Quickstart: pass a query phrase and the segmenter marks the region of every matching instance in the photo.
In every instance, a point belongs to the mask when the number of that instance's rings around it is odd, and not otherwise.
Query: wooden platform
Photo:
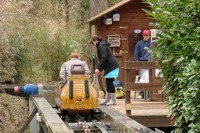
[[[108,123],[108,127],[119,128],[118,132],[127,133],[153,133],[155,132],[151,129],[132,119],[124,114],[113,108],[112,107],[112,106],[99,105],[98,108],[99,110],[103,112],[103,114],[101,114],[97,117],[100,118],[101,118],[101,122],[106,123]],[[102,133],[104,133],[103,131]]]
[[[128,116],[138,122],[147,127],[168,127],[173,125],[170,122],[170,118],[167,117],[168,112],[169,110],[166,103],[162,102],[152,102],[147,100],[137,99],[135,101],[133,100],[130,102],[133,103],[134,108],[135,109],[131,110],[131,116]],[[110,106],[113,108],[124,114],[126,114],[125,111],[125,99],[117,99],[117,105],[113,106]],[[98,99],[101,101],[104,99]]]

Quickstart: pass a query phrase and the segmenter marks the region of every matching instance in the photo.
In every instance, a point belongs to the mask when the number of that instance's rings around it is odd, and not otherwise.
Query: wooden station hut
[[[125,76],[124,73],[124,62],[128,60],[133,60],[134,50],[135,45],[138,41],[142,39],[142,33],[141,35],[142,30],[146,29],[150,29],[149,25],[149,21],[150,22],[154,21],[149,18],[148,17],[146,13],[143,9],[148,9],[148,5],[143,3],[142,0],[122,0],[122,1],[111,7],[98,14],[87,21],[86,23],[89,23],[90,27],[90,34],[91,36],[96,35],[100,36],[104,39],[107,39],[111,44],[111,48],[113,53],[118,60],[118,61],[120,65],[120,73],[118,79],[124,83]],[[91,52],[93,52],[92,49],[91,47]]]
[[[168,110],[164,102],[159,103],[155,102],[155,103],[150,102],[143,105],[135,103],[131,103],[130,92],[136,89],[138,90],[142,88],[148,88],[145,90],[149,91],[149,99],[153,101],[163,101],[163,94],[159,95],[156,92],[154,95],[153,91],[162,90],[162,83],[154,78],[152,74],[156,67],[155,62],[151,61],[140,63],[142,62],[137,62],[137,63],[133,61],[134,53],[134,49],[137,42],[142,39],[142,31],[146,29],[151,30],[154,28],[149,26],[150,22],[154,22],[156,20],[151,19],[144,10],[150,10],[147,4],[143,3],[143,0],[122,0],[122,1],[94,16],[87,21],[90,27],[90,36],[96,35],[100,36],[104,39],[107,39],[111,44],[111,48],[114,55],[117,59],[120,65],[120,73],[118,79],[124,84],[126,88],[125,108],[127,116],[130,116],[141,123],[149,127],[168,127],[170,124],[170,120],[166,117]],[[147,84],[135,83],[135,78],[138,73],[138,69],[145,68],[143,67],[148,67],[149,71],[149,83]],[[131,115],[131,110],[137,109],[140,105],[143,107],[139,108],[144,110],[138,112],[143,114],[143,116],[137,116],[135,111],[135,115]],[[158,110],[151,111],[149,115],[147,112],[152,109],[144,108],[145,107],[151,107],[154,109],[158,108]],[[91,52],[93,53],[95,49],[91,45]],[[154,40],[154,35],[151,34],[151,39]],[[152,111],[153,112],[157,113],[152,115]],[[166,108],[162,108],[161,104]],[[126,86],[128,82],[130,85]]]

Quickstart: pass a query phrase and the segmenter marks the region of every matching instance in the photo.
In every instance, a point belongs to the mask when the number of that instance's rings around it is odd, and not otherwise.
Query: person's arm
[[[91,73],[88,66],[86,62],[84,62],[85,73],[89,78]]]
[[[60,78],[60,86],[63,87],[66,83],[66,68],[65,70],[66,67],[64,63],[61,67],[59,76]]]
[[[98,70],[102,71],[104,67],[107,57],[108,53],[107,54],[108,50],[107,52],[107,46],[103,46],[99,48],[100,52],[101,58],[97,67]]]
[[[134,61],[138,61],[139,59],[139,43],[137,43],[134,50]]]

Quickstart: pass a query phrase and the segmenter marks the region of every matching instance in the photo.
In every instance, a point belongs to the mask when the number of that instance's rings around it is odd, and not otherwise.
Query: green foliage
[[[15,66],[14,56],[13,55],[15,52],[14,48],[9,45],[9,42],[2,37],[0,40],[0,63],[1,61],[0,66],[0,80],[1,82],[8,81],[14,81],[14,75],[16,74],[16,70],[14,66]]]
[[[181,0],[169,0],[165,1],[155,0],[145,0],[145,2],[149,4],[152,10],[153,11],[147,11],[149,15],[153,17],[157,22],[153,25],[159,29],[163,31],[159,36],[158,46],[156,50],[155,55],[158,59],[162,69],[164,76],[167,80],[167,83],[165,87],[165,91],[169,96],[168,104],[170,108],[170,112],[169,116],[173,117],[175,121],[175,133],[196,133],[200,132],[199,124],[200,124],[200,65],[200,26],[200,1],[196,0],[189,0],[185,1]]]
[[[5,71],[2,75],[6,81],[11,79],[19,82],[23,80],[29,83],[35,83],[45,81],[58,81],[59,76],[59,71],[61,66],[65,61],[69,59],[71,52],[77,52],[81,54],[84,59],[88,57],[87,53],[88,30],[82,25],[78,28],[73,26],[77,24],[70,24],[75,23],[74,19],[67,23],[67,27],[64,17],[65,17],[64,1],[49,0],[45,1],[37,0],[36,1],[28,2],[29,8],[22,13],[27,14],[27,15],[15,19],[16,23],[15,27],[20,27],[18,32],[13,32],[6,38],[3,40],[2,38],[2,50],[1,55],[7,58],[7,62],[4,61],[5,65],[1,64],[3,66],[10,66],[5,68],[0,66]],[[73,14],[77,20],[81,14]],[[78,4],[76,5],[69,5],[72,6],[79,6]],[[78,24],[79,26],[81,22],[80,21]],[[78,8],[72,9],[74,10]],[[7,76],[4,75],[7,74]]]
[[[89,37],[88,25],[83,23],[89,19],[89,14],[90,0],[83,0],[77,1],[71,0],[67,1],[59,0],[27,0],[23,2],[18,1],[12,2],[3,2],[3,4],[10,6],[3,6],[0,10],[3,12],[9,13],[11,11],[12,16],[8,16],[4,18],[0,17],[2,21],[1,25],[2,29],[1,33],[6,34],[1,37],[0,44],[0,62],[1,60],[0,69],[1,71],[0,76],[0,80],[14,80],[18,82],[24,81],[30,83],[30,82],[35,83],[45,81],[57,81],[59,76],[58,77],[60,67],[65,61],[69,59],[71,52],[76,52],[80,54],[80,58],[87,61],[90,57],[89,52],[89,47],[88,43]],[[110,1],[110,5],[112,5],[120,0]],[[16,13],[13,16],[12,12]]]
[[[90,9],[90,0],[81,0],[80,11],[82,19],[82,22],[84,22],[89,19]],[[108,6],[108,7],[112,6],[121,1],[123,0],[107,0]]]
[[[23,77],[22,75],[24,68],[25,62],[26,64],[25,56],[25,52],[27,51],[24,45],[24,41],[22,39],[19,35],[11,35],[9,38],[9,42],[10,46],[11,46],[15,49],[13,60],[15,63],[14,67],[16,71],[16,74],[13,76],[14,78],[15,83],[17,83],[21,81],[23,81]]]
[[[121,1],[123,0],[108,0],[108,7],[112,6]]]
[[[37,82],[42,81],[58,81],[59,74],[60,68],[62,64],[63,63],[69,59],[70,55],[72,52],[76,52],[81,54],[86,58],[86,53],[82,53],[87,50],[85,46],[84,46],[87,39],[87,34],[85,34],[85,31],[76,30],[74,31],[65,31],[61,29],[57,29],[51,30],[49,26],[40,24],[41,25],[35,24],[36,25],[31,24],[26,28],[28,29],[24,32],[25,44],[25,48],[26,47],[28,51],[26,54],[26,66],[24,72],[24,76],[26,77],[26,81],[29,82],[33,82],[33,81]]]
[[[80,6],[80,12],[82,20],[82,23],[86,21],[88,18],[89,20],[90,8],[90,0],[82,0]]]
[[[1,5],[0,12],[1,12],[0,19],[0,29],[1,27],[0,34],[1,34],[0,43],[0,81],[6,81],[4,80],[12,81],[16,81],[21,78],[19,71],[21,71],[21,67],[19,70],[20,61],[22,56],[21,57],[21,52],[22,48],[21,47],[22,42],[21,44],[22,39],[20,39],[20,34],[23,28],[23,23],[26,19],[27,18],[26,13],[31,7],[31,0],[26,0],[26,2],[12,1],[1,1]]]
[[[35,27],[29,28],[28,27],[28,31],[26,31],[27,38],[26,43],[26,48],[27,46],[28,51],[26,55],[27,64],[25,75],[32,79],[36,79],[41,81],[45,79],[47,81],[58,80],[58,76],[60,67],[62,62],[66,61],[66,60],[69,56],[70,52],[73,47],[68,43],[68,39],[69,39],[66,32],[61,32],[57,31],[56,33],[51,35],[51,31],[49,31],[48,27],[35,25]],[[28,38],[30,36],[32,37]]]

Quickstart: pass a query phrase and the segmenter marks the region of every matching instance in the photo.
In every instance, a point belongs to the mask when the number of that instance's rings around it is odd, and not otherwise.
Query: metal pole
[[[20,130],[19,133],[24,133],[25,129],[27,128],[31,121],[33,119],[37,112],[38,111],[36,107],[35,107],[31,114],[28,118],[27,120],[23,126]]]

